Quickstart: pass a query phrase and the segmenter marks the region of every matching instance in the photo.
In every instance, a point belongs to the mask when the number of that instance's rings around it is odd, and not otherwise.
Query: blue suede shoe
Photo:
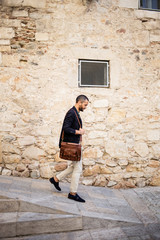
[[[81,198],[78,194],[74,195],[73,195],[69,193],[68,196],[68,198],[79,202],[83,202],[84,204],[85,200]]]
[[[53,184],[55,188],[59,191],[61,191],[61,188],[59,186],[59,182],[57,182],[53,179],[55,178],[50,178],[49,180],[51,184]]]

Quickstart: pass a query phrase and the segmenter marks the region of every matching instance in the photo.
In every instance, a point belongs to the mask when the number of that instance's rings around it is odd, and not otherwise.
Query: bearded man
[[[63,134],[63,141],[65,142],[76,143],[80,143],[81,139],[81,137],[85,132],[85,131],[82,127],[82,121],[80,115],[80,111],[84,111],[87,107],[89,102],[89,99],[84,95],[79,95],[76,99],[76,103],[67,113],[64,119],[59,142],[59,147],[61,147],[62,137]],[[63,171],[50,179],[50,181],[58,191],[62,191],[59,185],[59,182],[70,174],[72,173],[70,188],[70,193],[68,194],[68,198],[79,202],[85,202],[85,200],[80,197],[77,193],[77,192],[79,181],[80,176],[82,172],[82,156],[80,161],[73,161],[68,167],[68,168]]]

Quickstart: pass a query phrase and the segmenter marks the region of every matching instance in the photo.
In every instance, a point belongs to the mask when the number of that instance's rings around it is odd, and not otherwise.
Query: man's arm
[[[79,130],[76,130],[71,127],[74,120],[74,117],[72,111],[70,111],[66,114],[63,125],[64,132],[66,132],[68,134],[78,134],[77,131],[79,132]]]
[[[63,125],[64,132],[66,132],[68,134],[83,135],[85,131],[83,131],[85,130],[81,128],[78,130],[76,130],[71,127],[74,120],[74,113],[71,111],[70,111],[66,114]]]

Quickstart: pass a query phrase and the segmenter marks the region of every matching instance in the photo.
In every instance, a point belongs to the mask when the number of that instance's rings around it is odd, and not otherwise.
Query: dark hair
[[[84,95],[79,95],[76,99],[76,103],[80,102],[78,101],[84,102],[85,100],[89,101],[88,97]]]

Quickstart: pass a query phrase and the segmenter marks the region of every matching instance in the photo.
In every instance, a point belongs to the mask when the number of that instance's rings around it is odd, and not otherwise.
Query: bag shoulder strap
[[[80,126],[80,128],[82,128],[79,118],[77,115],[76,111],[74,110],[75,113]],[[80,135],[80,142],[82,142],[82,135]]]
[[[80,126],[80,128],[82,128],[79,118],[75,110],[74,111],[75,113]]]

